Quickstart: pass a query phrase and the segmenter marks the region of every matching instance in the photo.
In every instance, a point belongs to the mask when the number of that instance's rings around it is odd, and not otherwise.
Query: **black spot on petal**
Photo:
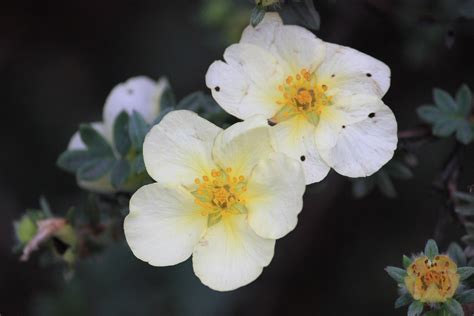
[[[344,125],[342,125],[343,130],[345,128],[347,127]]]
[[[373,112],[369,114],[368,117],[371,118],[375,117],[375,112],[374,114]]]
[[[367,78],[368,77],[371,77],[373,75],[370,73],[366,73]]]
[[[301,161],[305,161],[306,159],[306,158],[303,154],[300,158]]]
[[[220,91],[220,87],[218,86],[217,86],[214,88],[216,92],[219,92]]]

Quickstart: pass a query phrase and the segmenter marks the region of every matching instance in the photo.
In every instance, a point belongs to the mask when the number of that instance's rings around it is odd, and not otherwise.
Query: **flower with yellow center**
[[[460,276],[457,272],[457,264],[446,255],[438,255],[431,260],[426,256],[419,257],[408,267],[405,279],[405,284],[407,289],[414,299],[426,303],[439,303],[444,302],[453,297],[459,285],[460,280]]]
[[[307,184],[322,180],[332,167],[340,174],[352,177],[370,176],[392,158],[397,142],[397,125],[393,112],[380,100],[390,86],[390,69],[383,63],[365,54],[350,48],[324,42],[302,27],[283,24],[277,13],[268,13],[257,27],[248,26],[244,31],[240,42],[227,48],[224,54],[224,61],[215,61],[210,67],[206,75],[206,83],[216,101],[229,113],[244,120],[255,114],[264,115],[273,125],[272,130],[277,150],[302,161]]]
[[[256,116],[223,130],[192,112],[183,110],[170,112],[150,131],[145,140],[143,149],[146,168],[151,177],[159,182],[141,187],[130,199],[130,214],[125,218],[124,228],[127,241],[135,256],[155,266],[167,266],[183,262],[193,254],[193,268],[200,280],[212,289],[223,291],[235,289],[254,281],[261,273],[263,268],[269,264],[273,256],[275,240],[282,237],[295,228],[298,214],[302,208],[302,196],[305,190],[304,175],[300,162],[274,150],[271,141],[270,129],[264,116]]]

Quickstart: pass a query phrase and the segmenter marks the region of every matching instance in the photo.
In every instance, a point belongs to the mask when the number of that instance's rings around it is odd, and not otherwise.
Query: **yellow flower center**
[[[211,177],[205,175],[200,178],[196,178],[194,182],[197,186],[196,190],[192,192],[195,198],[195,203],[201,207],[201,216],[208,216],[208,226],[211,226],[219,222],[223,216],[227,216],[235,214],[242,214],[246,212],[244,195],[246,191],[246,180],[244,176],[232,175],[232,168],[227,168],[224,170],[211,170]]]
[[[308,121],[315,125],[319,122],[319,118],[325,107],[332,104],[332,96],[327,96],[325,92],[329,89],[327,85],[318,83],[315,76],[305,69],[303,69],[294,76],[288,76],[284,82],[277,87],[283,96],[275,102],[282,107],[275,116],[270,120],[275,123],[287,120],[298,115],[304,116]]]
[[[415,300],[431,303],[444,302],[453,296],[459,284],[459,274],[457,274],[457,266],[447,255],[440,255],[435,257],[432,261],[425,256],[416,259],[407,269],[407,276],[405,279],[405,285]]]

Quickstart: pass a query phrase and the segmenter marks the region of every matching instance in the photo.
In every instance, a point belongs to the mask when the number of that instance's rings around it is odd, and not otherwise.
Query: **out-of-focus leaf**
[[[458,191],[454,193],[455,197],[465,202],[472,203],[474,203],[474,194],[472,193],[467,193]],[[474,208],[474,205],[473,206]]]
[[[465,116],[469,114],[471,112],[472,104],[472,94],[470,88],[465,84],[463,84],[458,90],[456,94],[456,101],[458,105],[459,111],[460,114]]]
[[[85,163],[91,159],[93,155],[89,151],[85,150],[67,150],[62,153],[58,158],[57,163],[56,161],[57,166],[66,171],[74,173]]]
[[[251,13],[250,20],[250,24],[254,27],[255,27],[262,21],[264,17],[266,12],[264,8],[262,6],[258,5],[254,7]]]
[[[161,97],[160,104],[160,112],[167,110],[172,109],[176,106],[176,101],[175,96],[173,92],[171,87],[168,84],[168,86],[163,93]]]
[[[145,166],[143,156],[140,152],[140,154],[136,156],[133,162],[133,170],[137,175],[145,170]]]
[[[368,195],[375,187],[375,182],[372,177],[367,177],[369,178],[358,178],[353,180],[352,183],[352,192],[354,197],[357,198],[362,198]]]
[[[385,270],[389,275],[392,279],[394,279],[397,283],[402,284],[404,283],[404,279],[408,273],[403,269],[397,267],[389,266],[385,268]]]
[[[394,178],[403,179],[405,180],[413,177],[413,174],[411,170],[405,165],[399,161],[394,159],[393,159],[387,163],[384,167],[384,169],[388,174]]]
[[[415,301],[411,303],[408,309],[407,316],[417,316],[421,315],[422,312],[424,307],[423,303],[422,303],[419,301]]]
[[[106,156],[113,157],[113,151],[110,145],[104,137],[96,130],[92,126],[88,124],[81,124],[79,131],[81,139],[91,153],[95,155]]]
[[[413,302],[413,299],[411,295],[412,294],[406,293],[397,298],[394,305],[395,309],[405,306]]]
[[[468,222],[464,224],[464,226],[466,230],[469,235],[473,235],[474,237],[474,223],[472,223]]]
[[[114,140],[115,147],[117,151],[122,157],[126,156],[129,151],[131,147],[131,141],[129,135],[129,116],[126,111],[122,111],[116,118],[113,126]]]
[[[445,112],[450,112],[456,110],[458,107],[454,99],[447,92],[443,90],[438,88],[434,88],[433,91],[433,96],[436,106],[440,109]]]
[[[470,205],[465,205],[457,206],[455,209],[456,213],[457,213],[464,216],[474,216],[474,204]]]
[[[461,240],[469,246],[474,246],[474,236],[470,235],[466,235],[462,237],[461,236]]]
[[[470,276],[474,274],[474,267],[459,267],[457,270],[458,275],[459,274],[461,282],[462,281],[468,279]]]
[[[436,243],[433,239],[429,239],[426,244],[425,246],[424,253],[428,258],[432,259],[439,254],[439,252],[438,247]]]
[[[467,304],[474,303],[474,289],[470,289],[463,292],[456,297],[456,299],[459,303],[463,304]]]
[[[447,309],[451,314],[453,316],[464,316],[464,312],[462,307],[460,303],[457,300],[453,299],[448,299],[445,303],[445,305]]]
[[[413,261],[412,259],[405,255],[403,255],[402,264],[403,262],[403,267],[406,269],[410,266]]]
[[[133,111],[133,112],[130,118],[129,127],[129,135],[132,143],[135,149],[141,151],[143,144],[144,139],[150,128],[150,127],[143,118],[137,111]]]
[[[434,123],[443,117],[443,113],[440,110],[440,109],[434,106],[429,105],[425,105],[418,107],[417,110],[416,109],[418,116],[424,121],[428,123]]]
[[[300,1],[291,1],[284,4],[280,10],[280,14],[285,24],[299,25],[312,30],[319,30],[321,22],[320,16],[314,5],[313,0],[302,0]]]
[[[77,176],[79,180],[84,181],[93,181],[97,180],[108,173],[113,167],[116,159],[110,158],[96,158],[89,161],[80,167],[77,172]]]
[[[467,263],[467,259],[465,254],[463,250],[459,244],[452,242],[449,246],[447,252],[448,256],[455,261],[458,266],[465,266]]]
[[[443,118],[435,122],[433,126],[433,134],[437,136],[446,137],[452,134],[457,129],[459,121],[454,119],[447,119]]]
[[[458,123],[456,131],[456,139],[460,142],[466,145],[470,143],[474,138],[474,131],[470,124],[467,120],[463,120]]]
[[[111,183],[114,188],[119,188],[126,180],[129,177],[131,169],[130,164],[127,160],[123,159],[117,161],[116,162],[111,172]]]
[[[47,217],[52,217],[52,211],[49,203],[46,198],[42,195],[39,199],[39,203],[40,207],[44,213]]]
[[[386,196],[390,198],[395,198],[397,195],[397,193],[394,186],[392,181],[386,172],[382,169],[380,171],[375,174],[376,175],[376,179],[377,185],[381,192]]]

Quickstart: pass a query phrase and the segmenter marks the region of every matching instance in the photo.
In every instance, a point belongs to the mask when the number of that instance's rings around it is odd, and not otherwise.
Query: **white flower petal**
[[[270,128],[265,117],[258,115],[250,118],[242,122],[233,125],[222,132],[216,137],[212,153],[215,162],[224,169],[231,167],[233,174],[248,177],[253,169],[261,159],[267,159],[270,154],[275,152],[271,142]]]
[[[343,175],[351,177],[360,177],[369,176],[377,171],[392,158],[397,145],[397,123],[391,110],[380,101],[381,105],[362,120],[355,120],[355,122],[342,125],[340,120],[336,119],[333,120],[321,118],[316,130],[316,144],[321,157],[337,172]]]
[[[226,49],[224,56],[227,63],[220,61],[215,61],[210,67],[206,75],[206,86],[212,90],[212,94],[215,99],[224,110],[237,117],[245,119],[255,114],[261,114],[267,117],[273,116],[279,108],[275,101],[279,97],[279,93],[277,89],[278,83],[282,81],[284,75],[278,61],[272,55],[261,48],[254,45],[242,44],[234,44]]]
[[[171,188],[155,183],[141,187],[132,197],[130,201],[130,213],[125,217],[124,226],[125,236],[128,244],[136,257],[155,266],[165,266],[177,264],[187,259],[192,253],[194,248],[204,233],[207,225],[207,217],[201,215],[192,195],[182,187]]]
[[[302,162],[306,184],[309,184],[320,181],[326,177],[330,169],[330,168],[320,156],[317,149],[314,136],[315,132],[315,127],[304,118],[298,116],[288,120],[277,124],[271,128],[271,130],[276,150],[284,153],[289,156]]]
[[[215,225],[210,227],[202,239],[195,248],[193,255],[193,267],[195,273],[204,284],[215,290],[222,291],[228,291],[236,289],[253,281],[260,275],[264,267],[268,265],[273,257],[274,251],[275,240],[261,238],[252,230],[245,219],[245,215],[232,215],[222,219],[222,221]]]
[[[193,112],[185,110],[180,110],[171,112],[164,117],[159,124],[155,125],[147,135],[143,146],[144,160],[147,171],[152,178],[161,183],[168,184],[176,184],[189,185],[193,183],[195,178],[208,174],[215,166],[212,160],[211,152],[215,137],[222,129],[202,118]]]
[[[386,93],[390,85],[390,68],[382,62],[368,55],[351,48],[330,43],[326,43],[326,53],[325,58],[316,71],[317,78],[329,87],[328,94],[332,88],[349,91],[353,93],[357,93],[374,94],[381,97]]]
[[[106,127],[111,133],[115,119],[123,110],[130,114],[136,111],[149,123],[153,122],[155,118],[159,115],[160,109],[160,103],[161,97],[164,91],[169,84],[166,78],[159,79],[158,83],[145,76],[129,78],[126,82],[119,84],[113,88],[106,100],[103,111],[103,117]]]
[[[282,153],[273,153],[269,159],[263,160],[256,166],[250,178],[247,186],[246,205],[248,212],[248,221],[253,230],[260,236],[266,238],[277,239],[283,237],[295,228],[297,223],[297,216],[302,209],[303,203],[302,197],[305,189],[304,173],[300,162]]]
[[[283,24],[282,20],[277,12],[269,12],[265,14],[265,15],[263,20],[255,27],[251,25],[247,26],[244,30],[241,38],[240,43],[246,43],[260,46],[268,49],[273,45],[275,38],[275,33],[280,30],[280,28]]]

